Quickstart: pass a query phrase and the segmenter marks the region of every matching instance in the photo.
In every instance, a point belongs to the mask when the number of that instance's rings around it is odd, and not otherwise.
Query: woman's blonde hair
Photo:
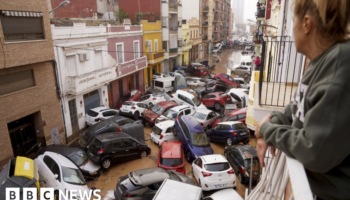
[[[350,0],[294,0],[294,13],[300,20],[308,13],[315,17],[316,22],[315,24],[317,31],[320,35],[319,39],[325,39],[332,40],[338,42],[344,42],[348,40],[350,35],[349,27],[350,15]]]

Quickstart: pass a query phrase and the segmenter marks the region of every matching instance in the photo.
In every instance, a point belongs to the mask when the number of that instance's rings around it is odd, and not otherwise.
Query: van
[[[175,77],[165,77],[167,78],[163,78],[154,80],[154,89],[157,89],[164,92],[172,92],[174,90],[175,84]]]

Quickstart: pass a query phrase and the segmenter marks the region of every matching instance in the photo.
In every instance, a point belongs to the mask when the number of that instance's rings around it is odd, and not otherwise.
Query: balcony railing
[[[304,56],[297,52],[293,41],[285,41],[284,37],[282,37],[275,41],[262,41],[262,51],[261,62],[259,66],[256,66],[256,70],[260,70],[259,87],[259,105],[271,106],[280,107],[285,107],[291,100],[292,102],[293,95],[301,78],[303,71],[303,64]],[[268,37],[265,38],[269,39]]]
[[[164,50],[162,50],[156,53],[146,53],[147,59],[149,63],[159,62],[156,60],[163,58],[164,58],[165,54]]]
[[[258,8],[257,10],[256,17],[257,18],[265,18],[265,9]]]
[[[18,41],[35,40],[40,40],[45,39],[45,35],[41,33],[24,33],[20,34],[4,34],[5,40],[6,41]]]
[[[171,25],[169,27],[170,32],[171,31],[177,31],[178,30],[178,26],[176,25],[177,26]]]
[[[171,53],[177,53],[178,52],[178,48],[170,48],[169,51]]]

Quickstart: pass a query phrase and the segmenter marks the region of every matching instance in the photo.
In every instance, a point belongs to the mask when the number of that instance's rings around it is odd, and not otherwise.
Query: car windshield
[[[78,185],[85,185],[85,181],[79,169],[75,169],[62,166],[62,168],[63,180],[68,183]]]
[[[205,132],[198,132],[196,133],[192,133],[192,144],[195,146],[200,147],[204,147],[210,145],[209,141]]]
[[[88,115],[92,117],[94,117],[98,116],[99,113],[95,112],[96,111],[89,110]]]
[[[197,106],[200,106],[201,104],[201,102],[195,97],[193,98],[192,99],[193,103]]]
[[[162,156],[159,157],[159,161],[161,165],[169,167],[175,167],[179,166],[183,164],[183,155],[179,158],[162,158]]]
[[[163,115],[168,118],[172,118],[174,113],[175,114],[179,113],[173,110],[169,109],[166,111],[165,111]]]
[[[101,149],[102,145],[101,141],[96,138],[94,138],[92,142],[92,146],[93,144],[96,149]]]
[[[218,163],[208,164],[204,165],[204,166],[207,171],[216,172],[228,170],[230,167],[230,166],[228,162],[221,162],[223,163]]]
[[[162,76],[161,75],[160,73],[154,73],[154,75],[158,76]]]
[[[87,131],[85,131],[80,135],[79,139],[79,143],[81,147],[85,147],[87,145],[87,141],[88,142],[90,138],[89,134],[87,134]]]
[[[221,97],[229,96],[227,94],[223,93],[224,94],[219,94],[220,98]]]
[[[198,119],[203,120],[206,118],[206,115],[202,113],[199,112],[195,112],[193,116],[194,117]]]
[[[133,104],[132,102],[124,102],[123,105],[129,106]]]
[[[162,129],[155,125],[152,130],[155,134],[160,135],[162,133]]]
[[[79,166],[86,162],[88,158],[86,152],[85,152],[81,150],[78,151],[78,152],[74,154],[70,157],[73,162],[77,165]]]
[[[244,129],[247,127],[242,123],[236,123],[238,124],[233,124],[232,127],[234,130],[240,129]]]
[[[163,113],[164,109],[164,107],[163,107],[158,104],[157,104],[151,108],[151,111],[159,115],[161,115]]]
[[[227,120],[230,116],[230,114],[226,114],[223,118],[222,117],[220,121],[223,122],[227,121]]]

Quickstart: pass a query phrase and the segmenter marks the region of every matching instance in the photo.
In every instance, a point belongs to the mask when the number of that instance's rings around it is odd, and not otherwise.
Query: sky
[[[241,1],[245,1],[245,5],[244,20],[245,23],[250,23],[246,20],[248,19],[252,19],[250,20],[256,21],[255,12],[257,12],[256,6],[257,0],[238,0]]]

